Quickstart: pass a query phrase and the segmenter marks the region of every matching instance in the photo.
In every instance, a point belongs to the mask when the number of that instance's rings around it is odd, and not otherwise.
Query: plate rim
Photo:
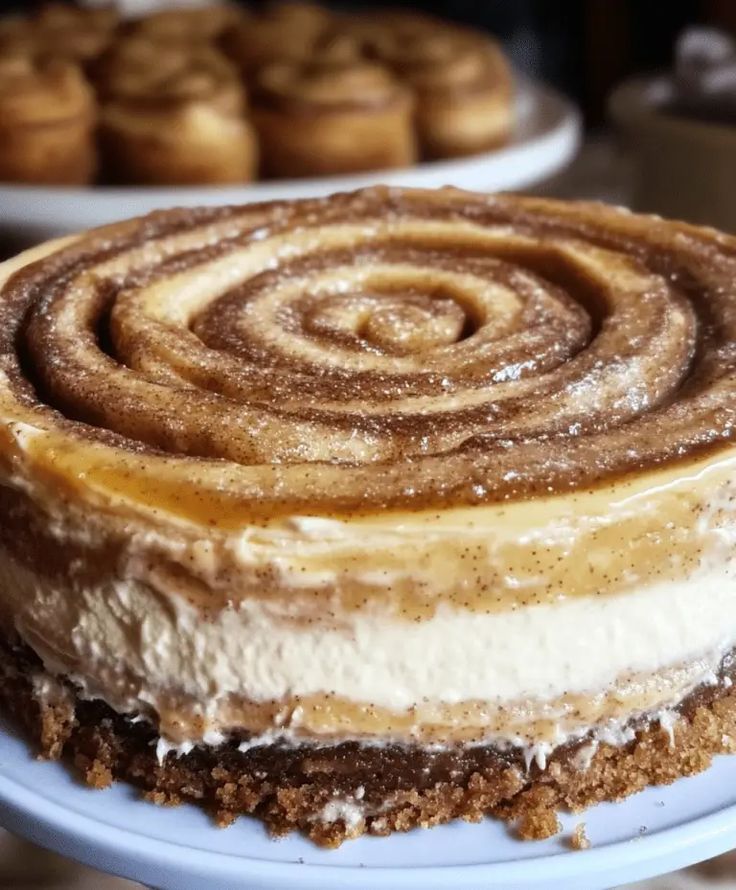
[[[517,80],[517,103],[525,121],[537,115],[543,122],[538,131],[500,148],[472,156],[425,162],[410,168],[320,178],[288,179],[216,186],[92,186],[84,187],[50,186],[16,183],[0,183],[0,224],[13,222],[68,231],[85,225],[81,220],[100,219],[95,225],[144,213],[166,206],[233,204],[324,195],[380,183],[410,187],[429,187],[469,178],[504,167],[516,167],[515,175],[505,172],[502,178],[509,183],[496,186],[497,191],[523,188],[554,174],[573,158],[580,144],[582,128],[580,113],[574,103],[560,92],[527,78]],[[75,202],[83,202],[85,208],[69,223],[59,216]]]
[[[15,759],[18,769],[28,765],[28,759],[18,754],[3,758],[0,780],[0,823],[12,832],[86,864],[139,881],[164,880],[164,887],[203,887],[206,881],[246,881],[255,890],[288,886],[305,890],[342,890],[347,885],[356,890],[375,890],[376,886],[428,890],[451,887],[537,888],[548,887],[609,887],[624,880],[639,880],[692,864],[731,849],[736,843],[736,802],[687,822],[682,822],[641,837],[603,843],[584,851],[561,850],[524,859],[483,863],[418,866],[303,863],[293,860],[273,861],[151,837],[113,821],[104,821],[44,796],[37,781],[24,781],[8,777],[8,761]],[[23,736],[2,728],[0,734],[7,736],[27,754],[29,746]],[[63,763],[51,763],[48,768],[69,771]],[[667,788],[660,788],[657,793],[666,796]],[[80,791],[95,792],[80,785]]]

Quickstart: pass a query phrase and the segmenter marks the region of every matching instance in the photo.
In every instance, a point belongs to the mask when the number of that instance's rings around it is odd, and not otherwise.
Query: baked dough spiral
[[[80,479],[100,476],[145,500],[217,515],[343,514],[384,509],[469,504],[584,489],[604,478],[642,470],[734,438],[736,348],[736,239],[715,232],[591,204],[475,194],[449,189],[430,191],[376,188],[320,200],[271,203],[238,208],[167,212],[88,233],[6,280],[0,295],[3,376],[0,406],[6,424],[24,423],[47,432],[61,455],[92,441]]]

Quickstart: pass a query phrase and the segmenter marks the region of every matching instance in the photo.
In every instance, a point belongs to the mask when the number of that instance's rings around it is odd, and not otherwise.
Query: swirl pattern
[[[170,479],[269,513],[297,511],[332,515],[378,509],[475,503],[582,489],[614,474],[634,472],[734,438],[736,345],[736,240],[725,235],[600,206],[501,196],[488,197],[447,189],[431,192],[378,188],[321,200],[163,213],[89,233],[8,278],[1,290],[2,412],[6,420],[24,420],[69,442],[92,438],[105,466],[133,460],[158,480]]]

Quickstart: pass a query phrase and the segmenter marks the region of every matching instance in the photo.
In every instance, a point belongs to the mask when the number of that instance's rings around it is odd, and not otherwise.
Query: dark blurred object
[[[595,126],[605,120],[606,99],[615,84],[636,73],[668,68],[672,61],[674,45],[678,35],[690,25],[710,23],[736,35],[736,2],[730,0],[643,0],[422,0],[388,0],[387,5],[398,7],[417,7],[428,12],[490,30],[502,40],[517,69],[526,74],[546,81],[572,96],[583,109],[587,124]],[[354,9],[382,5],[362,0],[338,0],[337,6]]]
[[[736,124],[736,41],[723,32],[712,28],[695,28],[687,31],[678,39],[675,54],[674,83],[674,97],[669,109],[676,113],[714,123]]]
[[[623,136],[633,162],[633,204],[636,209],[710,225],[736,233],[736,95],[736,45],[725,33],[711,29],[699,28],[686,31],[677,42],[676,62],[669,73],[627,80],[613,92],[610,102],[611,116]]]

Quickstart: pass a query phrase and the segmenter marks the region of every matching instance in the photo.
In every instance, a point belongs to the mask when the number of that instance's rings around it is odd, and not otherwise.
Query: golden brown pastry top
[[[66,3],[45,3],[29,22],[39,45],[47,55],[74,59],[83,63],[91,61],[98,57],[112,42],[119,22],[119,15],[113,6],[91,9],[76,7]]]
[[[427,25],[406,31],[400,29],[384,32],[382,39],[373,44],[373,53],[388,65],[404,80],[420,93],[430,93],[438,91],[461,92],[497,87],[510,88],[510,72],[504,55],[497,43],[488,37],[456,27],[434,28]]]
[[[34,19],[40,27],[51,29],[70,30],[87,27],[98,29],[102,31],[113,31],[120,24],[120,16],[113,3],[107,6],[89,7],[82,7],[63,2],[45,2],[34,15]]]
[[[133,35],[117,45],[101,62],[97,69],[96,82],[100,94],[109,101],[132,103],[151,108],[180,105],[191,102],[203,102],[214,103],[226,110],[236,113],[243,109],[243,90],[234,68],[217,50],[205,45],[184,44],[176,41],[154,39],[144,35]]]
[[[249,75],[268,64],[281,61],[305,61],[317,55],[325,55],[329,58],[357,55],[357,47],[343,34],[339,40],[335,40],[334,21],[328,10],[314,4],[297,2],[273,4],[257,15],[253,15],[228,31],[223,40],[223,49],[245,74]]]
[[[200,42],[216,39],[228,29],[247,20],[247,13],[245,9],[229,3],[223,2],[188,8],[165,9],[148,15],[134,23],[131,29],[133,33],[140,34],[156,39]]]
[[[318,107],[323,110],[341,110],[352,107],[375,108],[399,101],[409,103],[410,98],[405,88],[382,66],[366,61],[358,60],[342,62],[273,63],[260,70],[254,79],[254,102],[261,106],[270,106],[308,114]]]
[[[308,0],[273,0],[267,3],[262,15],[271,20],[280,22],[286,27],[311,31],[319,30],[329,25],[333,20],[333,15],[331,11],[318,3],[308,2]]]
[[[97,442],[95,463],[78,468],[84,476],[227,523],[229,515],[294,513],[327,514],[478,503],[586,489],[604,479],[635,473],[733,440],[736,415],[736,239],[708,230],[634,215],[600,205],[474,194],[454,190],[418,191],[377,188],[323,200],[284,202],[224,210],[173,211],[91,233],[8,281],[0,293],[3,368],[18,418],[53,431],[61,457],[74,461],[75,440]]]
[[[56,58],[37,58],[26,52],[12,52],[8,50],[0,53],[0,127],[10,128],[16,125],[39,125],[81,116],[91,119],[94,114],[94,100],[92,92],[76,63]]]

